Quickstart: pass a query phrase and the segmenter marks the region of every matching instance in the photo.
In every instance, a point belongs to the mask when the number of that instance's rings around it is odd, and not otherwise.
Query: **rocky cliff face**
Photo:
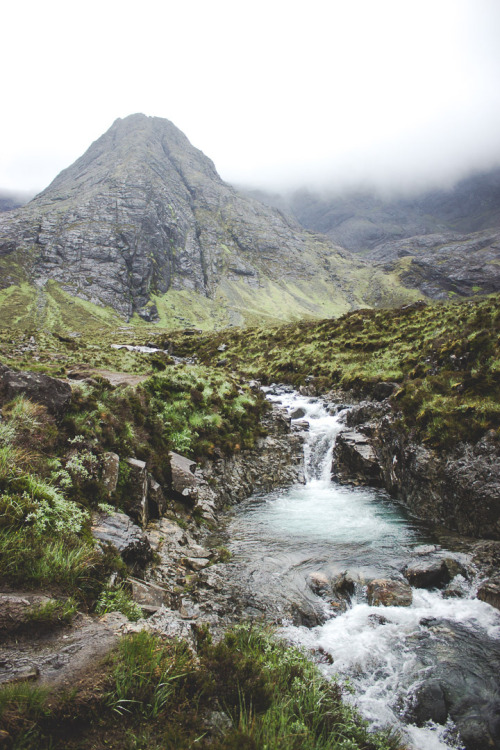
[[[382,272],[375,293],[366,287],[370,271],[341,249],[303,230],[292,218],[240,194],[220,179],[211,160],[191,145],[185,136],[169,121],[137,114],[118,121],[78,160],[58,176],[49,187],[26,206],[0,218],[0,260],[5,268],[4,287],[20,277],[8,266],[22,261],[26,279],[41,288],[50,280],[58,282],[65,291],[99,305],[109,305],[128,319],[135,313],[150,321],[158,318],[157,300],[167,293],[182,292],[209,308],[209,300],[226,309],[226,322],[241,322],[250,316],[290,317],[295,314],[327,315],[364,304],[394,294],[394,284],[390,285]]]
[[[329,196],[304,190],[285,196],[254,192],[255,196],[290,213],[306,228],[326,234],[331,240],[355,252],[363,251],[363,257],[388,273],[392,273],[406,286],[417,289],[430,298],[444,299],[453,294],[467,296],[477,293],[490,293],[500,290],[500,168],[486,173],[474,175],[459,182],[453,189],[428,191],[416,196],[387,198],[370,192],[355,192]]]
[[[396,423],[387,402],[367,402],[353,408],[347,418],[347,428],[338,436],[334,451],[334,471],[339,481],[383,487],[400,501],[418,518],[458,532],[467,536],[500,540],[500,488],[499,445],[494,433],[488,433],[475,444],[461,444],[448,453],[439,452],[413,440],[410,434]]]
[[[454,233],[440,233],[381,243],[364,257],[376,263],[380,263],[386,272],[395,272],[404,284],[418,289],[432,299],[446,299],[452,295],[469,296],[475,293],[489,294],[500,290],[500,229],[491,229],[465,235]]]

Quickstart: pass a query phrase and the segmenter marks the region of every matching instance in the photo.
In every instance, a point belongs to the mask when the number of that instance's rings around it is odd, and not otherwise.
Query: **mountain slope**
[[[0,217],[0,268],[3,288],[25,281],[36,284],[37,310],[47,307],[48,282],[57,282],[62,291],[97,305],[106,306],[129,319],[137,312],[144,320],[159,320],[168,326],[202,321],[208,327],[224,324],[334,315],[362,305],[395,304],[415,297],[383,272],[372,273],[370,267],[327,241],[308,232],[279,211],[240,194],[220,179],[211,160],[192,146],[184,135],[169,121],[137,114],[118,121],[71,166],[59,174],[49,187],[26,206]]]
[[[375,192],[363,191],[347,191],[340,193],[317,192],[303,189],[288,195],[267,194],[261,191],[251,191],[254,197],[289,212],[307,229],[325,234],[333,241],[355,252],[372,249],[381,243],[416,236],[454,231],[462,235],[500,226],[500,167],[484,173],[478,173],[460,181],[450,190],[428,190],[413,196],[384,196]]]

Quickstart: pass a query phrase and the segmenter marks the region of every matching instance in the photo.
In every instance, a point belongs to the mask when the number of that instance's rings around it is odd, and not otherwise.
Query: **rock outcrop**
[[[274,406],[272,412],[263,418],[263,424],[269,435],[259,439],[255,448],[232,456],[211,461],[203,467],[202,473],[210,492],[214,493],[214,500],[217,509],[239,502],[255,492],[268,492],[278,487],[304,481],[303,464],[303,444],[304,432],[292,426],[286,410],[278,406]]]
[[[71,398],[71,388],[69,384],[61,380],[39,373],[28,371],[17,371],[10,369],[4,365],[0,364],[0,397],[4,400],[10,400],[21,394],[27,398],[46,407],[49,413],[57,417],[63,413]]]
[[[497,227],[466,235],[455,232],[440,233],[381,243],[365,257],[379,264],[386,272],[395,273],[406,286],[416,288],[432,299],[448,299],[451,295],[470,296],[477,293],[487,294],[500,291],[500,231]]]
[[[444,454],[418,443],[391,417],[388,405],[363,404],[353,409],[348,421],[357,425],[354,435],[350,427],[340,434],[334,452],[333,469],[340,481],[381,486],[400,501],[417,517],[459,532],[463,535],[488,539],[500,539],[500,447],[494,435],[487,434],[475,444],[460,444],[448,453]]]

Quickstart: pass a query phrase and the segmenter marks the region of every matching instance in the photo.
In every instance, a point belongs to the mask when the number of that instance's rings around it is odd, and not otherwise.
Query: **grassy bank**
[[[80,605],[92,609],[107,586],[105,582],[113,571],[126,576],[124,565],[110,550],[103,554],[96,548],[90,530],[92,514],[104,504],[126,511],[129,494],[127,464],[121,461],[117,491],[110,497],[104,481],[105,453],[115,452],[122,458],[134,457],[146,462],[147,468],[168,493],[170,474],[169,451],[174,450],[198,460],[213,454],[227,455],[252,445],[261,433],[260,416],[266,408],[263,398],[242,387],[238,381],[216,370],[199,366],[188,367],[180,365],[152,375],[137,386],[112,387],[108,381],[96,376],[74,383],[70,405],[58,421],[42,405],[33,403],[22,395],[0,404],[0,585],[43,590],[50,588],[61,595],[74,597]]]
[[[275,640],[269,632],[248,626],[239,626],[226,634],[221,643],[213,644],[207,630],[198,630],[196,654],[183,643],[142,632],[123,638],[114,654],[85,677],[68,693],[58,695],[24,684],[9,687],[0,692],[0,722],[7,735],[2,746],[15,749],[115,750],[181,750],[195,747],[216,750],[377,750],[395,750],[402,747],[397,737],[390,733],[370,734],[357,713],[342,700],[343,688],[336,682],[326,681],[304,654]]]
[[[371,398],[377,383],[388,381],[399,384],[390,400],[401,418],[421,439],[437,447],[447,447],[461,440],[476,440],[489,430],[500,431],[500,297],[496,295],[487,298],[444,304],[422,305],[418,303],[394,310],[358,310],[334,320],[304,321],[270,329],[234,329],[203,337],[196,342],[196,353],[204,363],[212,363],[221,356],[217,350],[223,345],[227,368],[263,382],[287,382],[298,386],[311,382],[322,392],[338,388]],[[179,351],[190,352],[190,342],[178,339]]]

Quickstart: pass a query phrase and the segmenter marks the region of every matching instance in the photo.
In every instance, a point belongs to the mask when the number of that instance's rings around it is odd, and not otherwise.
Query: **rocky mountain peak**
[[[14,263],[22,264],[24,278],[42,291],[53,280],[68,294],[111,308],[127,318],[137,314],[147,320],[172,317],[168,324],[185,321],[183,308],[196,309],[198,318],[211,317],[214,324],[275,321],[297,317],[339,314],[359,305],[405,301],[409,297],[380,271],[377,284],[368,284],[369,268],[329,241],[302,228],[295,219],[236,191],[221,180],[212,161],[190,144],[185,135],[166,119],[136,114],[117,120],[76,162],[59,174],[48,187],[26,206],[0,217],[0,269],[7,269],[2,283],[5,287],[23,278],[19,271],[11,272]]]

